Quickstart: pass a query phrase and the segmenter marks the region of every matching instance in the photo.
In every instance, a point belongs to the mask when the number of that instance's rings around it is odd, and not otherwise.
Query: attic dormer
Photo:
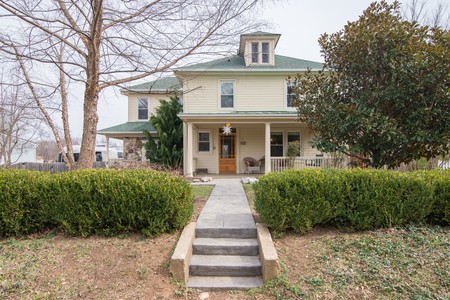
[[[258,31],[257,32],[246,34],[242,34],[240,40],[239,55],[243,57],[245,61],[246,66],[274,66],[275,49],[281,34],[276,34]]]

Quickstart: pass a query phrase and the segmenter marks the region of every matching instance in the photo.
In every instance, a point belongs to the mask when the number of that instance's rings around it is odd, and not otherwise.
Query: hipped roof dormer
[[[259,31],[247,34],[242,34],[240,39],[239,56],[243,57],[245,61],[246,66],[273,66],[275,62],[275,49],[279,39],[281,35]]]

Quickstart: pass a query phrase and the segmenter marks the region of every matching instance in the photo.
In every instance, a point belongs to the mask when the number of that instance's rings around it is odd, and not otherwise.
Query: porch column
[[[110,165],[109,156],[109,136],[106,136],[106,166],[108,169]]]
[[[187,154],[186,163],[186,167],[185,176],[188,177],[193,177],[193,126],[191,122],[187,122],[187,148],[186,150]]]
[[[270,123],[265,123],[265,173],[267,174],[271,172],[271,154],[270,147],[271,143],[270,139],[271,135],[271,128]]]

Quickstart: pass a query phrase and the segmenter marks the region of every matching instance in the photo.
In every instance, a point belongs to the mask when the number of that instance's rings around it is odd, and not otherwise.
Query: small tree
[[[365,165],[379,168],[385,165],[395,167],[421,157],[430,158],[448,153],[450,138],[450,35],[448,31],[435,27],[421,26],[417,23],[408,21],[402,18],[399,12],[399,3],[395,2],[391,5],[384,1],[371,4],[357,21],[348,23],[342,31],[329,35],[324,33],[319,40],[325,60],[324,72],[315,73],[310,71],[296,77],[296,102],[300,121],[306,122],[317,134],[311,144],[323,152],[341,152],[355,158]]]
[[[169,101],[161,100],[160,105],[156,110],[156,114],[151,116],[149,123],[150,122],[157,132],[157,138],[152,137],[147,131],[148,141],[145,145],[147,159],[153,162],[157,162],[170,167],[175,168],[181,167],[183,158],[183,123],[177,115],[183,109],[178,97],[174,96]]]

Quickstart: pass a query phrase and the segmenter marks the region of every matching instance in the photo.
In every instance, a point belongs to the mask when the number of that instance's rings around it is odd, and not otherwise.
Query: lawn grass
[[[214,187],[209,185],[194,185],[196,186],[192,186],[193,190],[194,199],[199,200],[207,200],[212,191]]]

